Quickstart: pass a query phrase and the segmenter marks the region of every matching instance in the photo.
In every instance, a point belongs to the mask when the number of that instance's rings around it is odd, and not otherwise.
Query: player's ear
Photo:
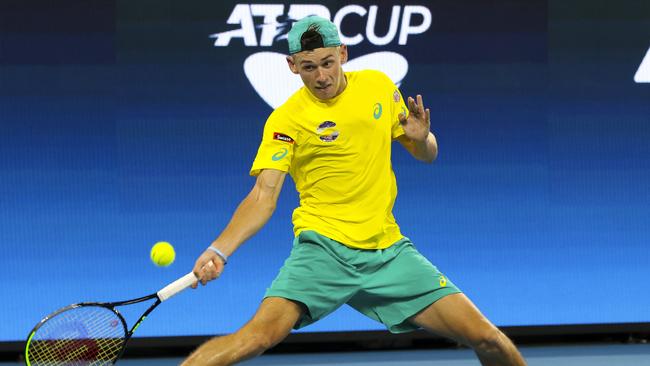
[[[296,64],[296,56],[292,55],[288,55],[290,56],[286,56],[286,60],[291,71],[291,72],[295,74],[299,74],[298,68]]]
[[[348,60],[348,53],[347,46],[343,44],[339,46],[339,50],[341,63],[342,64],[346,63]]]

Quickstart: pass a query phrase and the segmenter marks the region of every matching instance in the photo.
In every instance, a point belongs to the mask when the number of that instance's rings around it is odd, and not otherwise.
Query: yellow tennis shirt
[[[312,230],[353,248],[370,249],[385,249],[403,237],[391,211],[397,194],[396,180],[391,164],[391,141],[404,133],[397,115],[407,110],[400,92],[390,79],[380,71],[366,70],[355,72],[346,72],[347,86],[341,94],[330,100],[319,100],[304,86],[271,114],[265,124],[262,141],[249,174],[256,176],[264,169],[274,169],[290,173],[294,181],[300,198],[300,206],[293,211],[294,235],[306,230]]]

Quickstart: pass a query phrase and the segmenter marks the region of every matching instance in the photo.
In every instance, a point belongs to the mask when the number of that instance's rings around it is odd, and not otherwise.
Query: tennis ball
[[[174,262],[175,258],[175,251],[173,247],[170,243],[161,241],[154,244],[150,252],[150,257],[153,263],[158,266],[168,266]]]

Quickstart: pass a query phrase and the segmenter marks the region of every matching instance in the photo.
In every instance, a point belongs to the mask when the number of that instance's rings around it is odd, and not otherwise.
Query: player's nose
[[[316,80],[321,84],[323,84],[327,82],[327,76],[323,69],[322,68],[318,68],[316,77],[317,76]]]

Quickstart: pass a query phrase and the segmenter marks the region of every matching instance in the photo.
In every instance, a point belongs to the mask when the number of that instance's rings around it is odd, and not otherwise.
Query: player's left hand
[[[407,105],[410,113],[407,118],[404,113],[399,114],[399,120],[405,132],[405,136],[415,141],[422,142],[426,141],[430,131],[430,110],[424,108],[422,97],[420,94],[416,96],[417,101],[410,97],[407,100]]]

